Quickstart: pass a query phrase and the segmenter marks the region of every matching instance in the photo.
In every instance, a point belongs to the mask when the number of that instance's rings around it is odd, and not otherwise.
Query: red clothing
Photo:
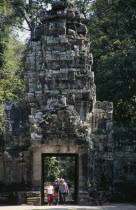
[[[49,205],[53,203],[53,194],[47,194],[48,203]]]

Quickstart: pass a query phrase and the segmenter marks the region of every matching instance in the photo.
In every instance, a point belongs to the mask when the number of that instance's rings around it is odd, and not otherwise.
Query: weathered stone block
[[[64,36],[59,36],[60,40],[60,43],[64,43],[62,44],[68,43],[68,38],[67,38]]]
[[[60,53],[59,54],[60,60],[63,60],[61,61],[66,60],[67,60],[67,56],[66,52],[62,52]]]
[[[47,44],[55,44],[59,43],[59,37],[53,37],[47,36]]]
[[[29,93],[31,92],[27,93],[27,100],[30,102],[34,102],[35,101],[35,97],[34,93]]]

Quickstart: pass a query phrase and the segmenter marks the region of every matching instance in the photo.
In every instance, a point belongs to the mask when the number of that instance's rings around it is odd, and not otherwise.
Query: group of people
[[[47,197],[48,205],[52,205],[54,201],[56,206],[57,204],[58,206],[58,203],[65,205],[66,197],[66,196],[69,192],[68,184],[66,183],[64,179],[58,179],[57,181],[57,185],[56,183],[54,187],[51,183],[48,183],[47,190]]]

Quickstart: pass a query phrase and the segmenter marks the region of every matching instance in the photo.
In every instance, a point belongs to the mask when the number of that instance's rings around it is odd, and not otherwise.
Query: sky
[[[25,43],[28,38],[29,40],[30,35],[30,31],[23,29],[24,30],[17,29],[16,34],[17,32],[18,40],[19,40]],[[27,23],[24,21],[23,27],[27,29],[28,29]]]

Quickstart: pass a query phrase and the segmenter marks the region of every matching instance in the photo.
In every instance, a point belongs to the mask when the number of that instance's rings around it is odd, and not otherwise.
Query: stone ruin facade
[[[89,51],[90,44],[87,35],[87,28],[84,22],[84,15],[82,14],[69,3],[53,3],[52,10],[42,14],[41,19],[42,24],[36,27],[34,37],[30,42],[28,48],[28,54],[26,64],[26,72],[24,76],[24,81],[26,89],[26,94],[22,104],[8,102],[5,106],[5,132],[3,149],[0,158],[1,160],[0,165],[1,171],[0,180],[7,190],[0,195],[4,197],[9,190],[16,195],[18,203],[23,203],[41,205],[43,204],[42,161],[42,154],[76,154],[78,158],[77,196],[76,203],[90,205],[99,204],[110,199],[114,193],[114,190],[119,193],[118,187],[114,188],[113,186],[119,183],[123,183],[121,176],[124,173],[125,161],[136,163],[134,159],[136,154],[134,147],[135,135],[133,135],[133,142],[129,149],[134,151],[126,151],[125,155],[126,159],[124,157],[124,152],[122,148],[123,139],[118,138],[119,127],[115,133],[112,127],[113,104],[110,102],[102,102],[96,101],[96,88],[94,82],[94,74],[91,70],[93,60],[92,55]],[[126,140],[126,148],[128,148],[129,141]],[[126,171],[126,178],[130,173]],[[132,132],[134,134],[134,128]]]

